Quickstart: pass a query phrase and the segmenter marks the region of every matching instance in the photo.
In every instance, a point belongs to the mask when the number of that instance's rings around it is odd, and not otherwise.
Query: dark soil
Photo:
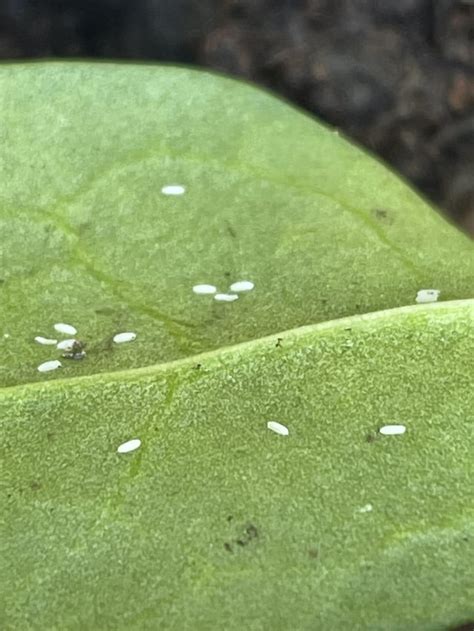
[[[0,58],[49,57],[53,56],[163,60],[206,66],[251,80],[268,87],[324,119],[384,158],[474,235],[474,0],[68,0],[0,0]]]

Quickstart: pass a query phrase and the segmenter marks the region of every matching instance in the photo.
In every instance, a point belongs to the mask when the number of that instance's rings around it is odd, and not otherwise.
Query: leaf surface
[[[0,66],[1,167],[0,382],[1,537],[0,607],[3,629],[270,629],[440,630],[474,617],[472,448],[474,352],[473,246],[386,169],[328,129],[271,96],[241,83],[188,69],[111,64],[45,63]],[[62,370],[38,373],[39,363],[61,357],[61,351],[34,343],[35,335],[63,338],[52,329],[55,322],[73,323],[87,347],[83,361],[62,359]],[[229,304],[192,293],[193,284],[212,283],[224,292],[237,280],[252,280],[256,287]],[[411,306],[421,288],[438,288],[445,303]],[[378,429],[387,424],[405,425],[404,435],[382,436]],[[137,332],[137,340],[117,346],[112,336],[125,331]],[[118,446],[138,437],[140,449],[119,455]],[[287,437],[266,428],[273,419],[289,428]],[[184,185],[184,195],[163,195],[166,185]]]
[[[52,337],[54,322],[73,323],[89,350],[86,362],[65,362],[62,378],[165,362],[304,325],[414,303],[419,288],[441,289],[443,300],[471,298],[474,284],[474,250],[470,241],[447,224],[391,173],[334,133],[274,97],[233,80],[185,69],[109,64],[51,63],[0,66],[0,109],[2,113],[0,215],[1,246],[0,320],[7,337],[1,339],[0,385],[58,378],[58,373],[38,374],[35,366],[52,358],[51,351],[32,342],[36,335]],[[192,294],[194,284],[211,283],[224,293],[238,280],[252,280],[256,288],[231,304]],[[137,343],[117,348],[111,341],[115,332],[136,331]],[[161,189],[171,183],[187,187],[183,196],[163,196]]]

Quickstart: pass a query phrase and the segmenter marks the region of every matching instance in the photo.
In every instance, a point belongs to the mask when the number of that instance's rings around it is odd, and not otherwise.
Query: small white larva
[[[186,189],[184,186],[180,185],[167,185],[162,187],[161,191],[164,195],[175,196],[183,195],[185,193]]]
[[[43,363],[38,366],[37,369],[40,372],[48,372],[54,370],[55,370],[62,366],[61,362],[58,360],[51,360]]]
[[[74,347],[74,343],[77,341],[74,339],[67,339],[61,341],[57,343],[57,349],[62,350],[70,351]]]
[[[57,332],[68,335],[76,335],[77,331],[75,327],[69,324],[63,323],[56,323],[55,325],[54,323],[54,328]]]
[[[422,289],[417,292],[416,302],[421,304],[426,303],[436,302],[438,299],[440,294],[440,290],[434,289]]]
[[[47,338],[40,336],[36,336],[34,339],[36,342],[42,345],[56,345],[58,340],[54,339]]]
[[[246,292],[252,290],[254,287],[254,283],[250,281],[239,281],[235,282],[230,286],[230,290],[233,292]]]
[[[192,289],[195,294],[202,295],[211,295],[216,293],[217,289],[214,285],[208,284],[196,284],[198,285],[194,285]]]
[[[118,344],[134,341],[136,338],[136,333],[132,332],[123,332],[118,334],[117,334],[113,337],[113,341]]]
[[[122,454],[131,452],[137,449],[141,446],[141,440],[139,439],[132,439],[128,441],[123,443],[117,448],[117,452]]]
[[[219,293],[214,296],[214,300],[221,302],[232,302],[238,299],[239,296],[236,294],[229,294]]]
[[[359,513],[363,513],[372,512],[373,508],[372,504],[369,503],[359,508],[358,511]]]
[[[275,421],[270,421],[268,422],[267,423],[267,428],[276,433],[281,435],[285,435],[285,436],[289,434],[289,431],[287,427]]]
[[[406,431],[406,426],[402,425],[385,425],[379,429],[380,434],[385,435],[397,435],[404,434]]]

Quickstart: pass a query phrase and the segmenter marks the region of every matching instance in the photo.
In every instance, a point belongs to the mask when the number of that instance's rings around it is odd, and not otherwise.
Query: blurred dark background
[[[248,79],[269,88],[325,120],[382,157],[448,213],[450,217],[474,236],[474,0],[0,0],[0,59],[51,57],[80,57],[157,60],[204,66]]]

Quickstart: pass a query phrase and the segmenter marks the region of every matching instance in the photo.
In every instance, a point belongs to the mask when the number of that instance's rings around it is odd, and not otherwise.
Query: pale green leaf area
[[[474,348],[474,249],[471,241],[452,227],[392,173],[335,133],[273,96],[233,80],[183,68],[106,64],[50,62],[0,65],[0,628],[10,631],[231,630],[268,631],[443,631],[474,617],[474,490],[473,486]],[[52,327],[58,322],[72,323],[87,346],[84,360],[63,359],[59,350],[34,343],[35,335],[61,338]],[[225,293],[236,280],[253,280],[256,288],[226,305],[193,293],[193,284],[212,283]],[[414,306],[418,289],[440,289],[440,303]],[[64,367],[49,374],[36,371],[39,363],[60,357]],[[378,432],[384,424],[405,424],[405,434],[385,437]],[[137,452],[118,454],[118,446],[134,437],[143,441]],[[122,331],[136,331],[137,340],[118,346],[111,338]],[[160,190],[171,183],[187,187],[184,196],[166,196]],[[266,428],[271,419],[287,426],[290,434],[282,437]]]
[[[4,494],[1,546],[2,629],[213,629],[384,630],[417,631],[441,629],[474,615],[473,442],[474,300],[397,310],[308,327],[283,334],[279,347],[273,337],[158,367],[5,389],[0,402]],[[119,444],[136,436],[143,440],[139,451],[122,455],[115,453]],[[377,433],[382,424],[405,423],[405,435],[383,436]],[[288,426],[289,436],[280,436],[265,428],[271,418]],[[373,511],[360,512],[370,503]]]
[[[467,237],[458,233],[385,168],[327,128],[270,95],[236,81],[193,70],[164,67],[59,62],[53,63],[0,65],[0,168],[2,175],[0,194],[1,267],[0,272],[0,383],[5,385],[133,368],[165,362],[307,324],[414,303],[419,288],[440,288],[442,301],[474,296],[474,249]],[[32,342],[36,335],[51,337],[54,322],[74,323],[89,352],[84,362],[66,362],[61,372],[37,374],[36,365],[59,355]],[[233,304],[216,303],[212,298],[193,295],[193,284],[212,283],[225,293],[233,280],[252,279],[256,289]],[[138,332],[136,344],[118,348],[110,342],[115,333],[125,330]],[[187,188],[184,196],[164,196],[161,187],[179,183]]]

